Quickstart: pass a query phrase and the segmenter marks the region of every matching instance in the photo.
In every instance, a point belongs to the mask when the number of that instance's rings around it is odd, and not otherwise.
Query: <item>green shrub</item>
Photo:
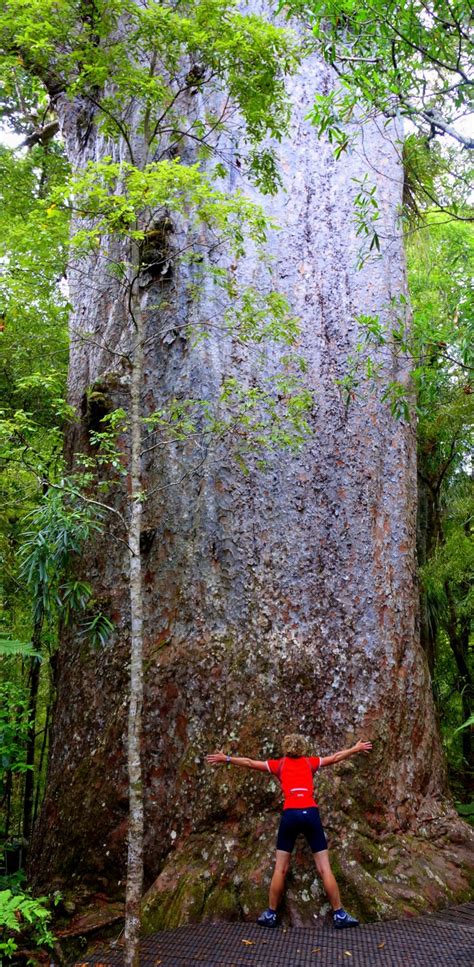
[[[23,892],[14,892],[10,889],[0,890],[0,956],[10,957],[17,951],[20,936],[29,943],[39,947],[53,947],[55,938],[50,929],[51,911],[48,905],[48,897],[42,897],[34,898]]]

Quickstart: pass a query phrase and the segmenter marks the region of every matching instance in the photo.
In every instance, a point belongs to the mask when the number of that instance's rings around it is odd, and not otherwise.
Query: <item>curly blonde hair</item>
[[[282,749],[283,755],[288,757],[297,758],[307,755],[307,747],[308,745],[306,737],[300,734],[290,734],[284,736],[282,743]]]

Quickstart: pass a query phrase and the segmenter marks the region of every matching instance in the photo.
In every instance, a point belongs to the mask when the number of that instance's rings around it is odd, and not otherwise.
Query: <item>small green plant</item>
[[[474,827],[474,801],[468,803],[464,803],[456,802],[456,809],[459,815],[468,823]]]
[[[455,734],[468,728],[471,728],[474,724],[474,714],[473,714],[463,723],[459,727],[455,729],[453,734]]]
[[[28,768],[25,759],[25,746],[29,726],[28,699],[26,691],[22,686],[11,681],[0,682],[0,797],[5,795],[5,783],[8,773],[22,773]]]
[[[24,893],[23,885],[26,879],[26,875],[23,869],[19,869],[14,873],[8,873],[0,874],[0,892],[8,889],[14,894]],[[3,864],[5,855],[11,847],[11,844],[8,843],[0,845],[0,863]]]
[[[13,956],[18,949],[18,940],[21,938],[39,947],[51,948],[56,939],[50,929],[50,922],[52,914],[49,908],[49,901],[47,897],[34,898],[26,893],[5,889],[0,892],[0,954],[8,958]]]

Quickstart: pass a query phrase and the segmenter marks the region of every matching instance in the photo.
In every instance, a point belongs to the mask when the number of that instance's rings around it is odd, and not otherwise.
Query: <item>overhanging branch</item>
[[[461,144],[468,149],[474,149],[474,138],[469,138],[458,131],[445,121],[437,112],[431,109],[420,112],[422,117],[426,120],[436,129],[449,135]]]

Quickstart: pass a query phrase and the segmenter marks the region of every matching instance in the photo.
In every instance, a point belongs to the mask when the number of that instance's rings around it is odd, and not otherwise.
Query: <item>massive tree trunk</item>
[[[204,754],[218,747],[257,757],[279,755],[282,734],[297,730],[312,736],[312,752],[327,754],[360,737],[374,740],[373,755],[326,771],[318,781],[318,796],[344,898],[354,911],[377,916],[443,903],[466,893],[467,833],[446,796],[445,768],[436,729],[427,663],[419,643],[415,542],[416,478],[414,425],[394,419],[375,391],[346,408],[337,386],[358,338],[357,313],[375,313],[387,318],[389,300],[405,292],[404,258],[397,218],[403,184],[396,128],[367,124],[356,146],[338,162],[305,119],[313,94],[330,84],[326,67],[313,60],[292,84],[293,127],[278,151],[285,189],[263,203],[282,228],[272,239],[274,283],[286,293],[303,326],[302,346],[316,399],[310,440],[299,456],[284,454],[270,461],[267,471],[243,475],[222,449],[210,454],[200,468],[182,480],[182,467],[200,463],[195,454],[153,451],[144,472],[150,496],[143,509],[142,555],[145,595],[145,682],[144,731],[147,921],[148,928],[213,916],[253,916],[265,902],[273,854],[279,797],[265,776],[205,769]],[[127,812],[125,736],[130,635],[126,547],[111,536],[120,526],[115,523],[84,557],[84,571],[116,622],[116,633],[104,650],[93,652],[70,631],[62,645],[48,787],[34,845],[33,867],[38,879],[114,890],[124,877]],[[128,374],[109,348],[121,349],[130,341],[129,322],[105,260],[99,255],[71,276],[72,320],[70,399],[82,412],[82,423],[70,431],[69,450],[87,444],[87,425],[99,417],[84,395],[91,385],[102,392],[106,408],[128,402]],[[171,393],[211,397],[224,373],[251,377],[252,361],[239,349],[212,337],[194,348],[168,327],[167,337],[149,342],[144,367],[143,408],[149,412]],[[367,172],[379,195],[382,256],[356,270],[358,246],[353,219],[354,182]],[[309,920],[325,906],[308,854],[297,854],[287,901],[293,923]],[[79,106],[64,105],[61,121],[69,152],[80,165],[101,152],[100,136]],[[188,306],[177,276],[169,282],[177,322],[208,317],[209,301]],[[408,380],[409,374],[395,358],[384,359],[386,377]],[[249,257],[242,270],[242,281],[258,280],[259,269]],[[116,489],[117,508],[126,498]]]

